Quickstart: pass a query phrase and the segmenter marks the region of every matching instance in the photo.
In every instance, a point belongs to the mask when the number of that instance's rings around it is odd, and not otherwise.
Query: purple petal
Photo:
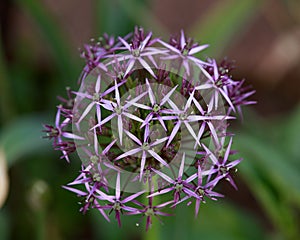
[[[228,159],[231,147],[232,143],[232,137],[231,137],[228,145],[226,151],[224,155],[224,159],[222,163],[223,164],[225,164]]]
[[[87,194],[87,193],[77,189],[65,186],[62,186],[63,188],[70,191],[75,193],[80,196],[86,196]]]
[[[129,51],[131,51],[131,46],[122,38],[120,37],[118,38]]]
[[[196,178],[197,178],[197,173],[196,173],[192,175],[185,180],[186,183],[188,183],[192,181]]]
[[[174,180],[165,174],[155,169],[152,169],[152,171],[159,175],[165,180],[170,183],[174,183]]]
[[[164,96],[164,97],[161,101],[160,106],[161,106],[166,102],[168,101],[170,97],[176,89],[178,86],[177,84],[168,94]]]
[[[140,173],[140,182],[142,179],[143,173],[146,161],[146,152],[144,151],[143,150],[141,162]]]
[[[203,45],[202,45],[192,48],[189,52],[189,54],[192,55],[201,51],[207,48],[208,47],[210,46],[207,44]]]
[[[144,68],[155,78],[156,78],[156,76],[151,68],[145,60],[141,58],[138,58],[139,61]]]
[[[242,160],[243,159],[239,159],[234,161],[233,161],[228,164],[227,165],[228,168],[232,168],[239,164]]]
[[[152,106],[155,105],[156,100],[155,102],[155,96],[151,88],[151,86],[147,78],[146,77],[146,82],[148,89],[149,98],[152,105]]]
[[[204,115],[204,111],[200,104],[199,103],[194,97],[193,100],[193,101],[196,107],[201,114]]]
[[[181,49],[184,49],[186,44],[185,35],[184,37],[184,32],[185,31],[181,30],[181,35],[180,39]]]
[[[223,90],[219,88],[219,90],[223,96],[230,106],[234,112],[236,112],[235,108],[232,102],[229,97],[224,91],[225,90]]]
[[[91,102],[85,109],[78,121],[77,123],[80,123],[83,119],[90,111],[91,110],[95,103],[96,102]]]
[[[152,150],[148,150],[148,154],[149,153],[157,160],[165,166],[169,165],[157,154],[157,153]]]
[[[217,65],[215,60],[213,60],[213,67],[214,73],[214,77],[216,80],[219,79],[219,74]]]
[[[118,160],[128,156],[133,155],[143,150],[140,149],[142,148],[134,148],[136,149],[132,149],[118,156],[115,160]]]
[[[167,130],[167,129],[163,120],[161,116],[158,116],[157,118],[161,125],[164,129],[166,132]]]
[[[145,193],[145,190],[138,192],[128,197],[127,197],[121,201],[120,202],[124,204],[131,201],[144,193]]]
[[[111,120],[112,118],[116,116],[116,113],[115,113],[111,114],[111,115],[107,117],[99,123],[95,125],[95,126],[90,129],[91,130],[92,130],[103,125],[107,122]]]
[[[149,145],[152,147],[162,143],[166,141],[169,137],[163,137],[165,138],[158,139],[156,140],[152,143]]]
[[[200,143],[200,140],[203,134],[205,129],[205,125],[206,125],[204,121],[201,125],[201,126],[198,133],[197,139]],[[196,140],[194,147],[194,150],[197,146],[197,142]]]
[[[177,106],[173,101],[169,99],[168,102],[173,109],[174,110],[177,112],[180,112],[179,108]]]
[[[107,221],[110,222],[110,220],[103,209],[97,207],[98,210]]]
[[[118,115],[118,131],[120,140],[120,144],[122,145],[123,135],[123,125],[122,116],[120,115]]]
[[[152,110],[153,109],[149,106],[143,105],[145,104],[135,103],[130,103],[130,106],[135,106],[142,109],[148,110]],[[127,103],[129,103],[128,101]]]
[[[137,102],[138,101],[148,93],[146,92],[143,93],[133,99],[129,101],[124,105],[124,109],[126,109],[130,106]]]
[[[167,143],[167,146],[169,146],[169,144],[170,144],[177,133],[181,125],[181,121],[179,120],[174,127],[169,137],[169,139]]]
[[[205,83],[207,84],[203,84],[195,87],[195,90],[201,90],[208,89],[213,87],[213,85],[209,83]]]
[[[120,198],[120,191],[121,193],[120,184],[120,173],[119,171],[117,175],[116,184],[115,195],[117,200],[121,199]]]
[[[139,145],[142,146],[142,142],[134,135],[130,132],[126,130],[123,131],[134,141]]]
[[[193,100],[194,96],[194,90],[190,95],[190,97],[189,97],[184,109],[184,111],[186,111],[190,108],[192,100]]]
[[[184,123],[190,133],[198,144],[200,146],[201,146],[200,142],[199,142],[195,133],[192,128],[189,124],[188,122],[184,121]]]
[[[59,128],[60,126],[60,119],[61,111],[61,107],[56,108],[58,109],[56,115],[55,124],[56,128]]]
[[[101,82],[101,76],[99,73],[96,83],[95,88],[95,92],[98,93],[100,92],[100,88],[101,84],[100,86]]]
[[[79,140],[83,140],[86,138],[81,137],[71,133],[65,132],[63,132],[62,135],[63,136],[66,138],[74,139]]]
[[[217,146],[219,146],[219,140],[215,129],[212,123],[211,122],[207,122],[207,124],[210,130],[215,142],[216,142]]]
[[[151,31],[143,41],[140,46],[140,51],[143,51],[145,47],[149,41],[152,36],[152,32]]]
[[[164,42],[159,39],[158,42],[167,48],[173,51],[174,52],[178,53],[180,56],[181,54],[180,50],[177,49],[169,44],[168,44]]]
[[[155,196],[164,194],[169,192],[175,189],[173,187],[169,187],[169,188],[164,189],[158,192],[152,194],[146,197],[150,198],[148,197],[154,197]]]
[[[135,59],[131,59],[128,61],[128,65],[126,70],[124,74],[126,76],[132,69],[135,63]]]
[[[127,112],[125,112],[121,113],[129,118],[139,122],[143,123],[144,121],[138,117],[132,114]]]
[[[203,147],[209,157],[215,165],[218,165],[218,160],[214,154],[209,150],[211,149],[208,149],[203,143],[202,145]]]
[[[115,96],[118,106],[120,106],[120,95],[116,80],[115,81]]]
[[[183,173],[184,167],[185,157],[185,153],[184,151],[182,158],[181,163],[178,174],[178,178],[180,178],[181,180]]]

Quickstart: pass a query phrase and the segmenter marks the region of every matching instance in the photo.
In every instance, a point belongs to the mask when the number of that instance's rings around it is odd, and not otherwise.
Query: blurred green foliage
[[[300,180],[300,137],[300,107],[287,118],[277,119],[272,122],[262,119],[254,113],[246,113],[247,120],[240,129],[234,145],[245,160],[240,166],[239,178],[243,180],[265,215],[271,226],[261,219],[259,214],[249,210],[241,203],[237,204],[230,200],[222,200],[216,203],[209,202],[201,206],[199,219],[194,220],[193,206],[177,209],[175,217],[165,218],[162,227],[157,220],[149,233],[145,233],[143,224],[136,226],[140,218],[127,218],[122,229],[118,229],[115,223],[108,223],[95,211],[83,216],[78,212],[77,198],[59,187],[74,178],[80,163],[73,162],[70,166],[58,160],[59,156],[50,149],[50,143],[41,138],[42,123],[54,121],[55,95],[62,95],[65,86],[75,87],[83,62],[73,56],[73,52],[58,23],[40,0],[16,0],[17,6],[31,18],[43,37],[43,44],[49,49],[53,69],[46,74],[30,61],[30,49],[26,49],[26,42],[20,42],[14,52],[16,60],[12,63],[6,62],[1,41],[0,45],[0,84],[1,112],[0,147],[4,149],[10,170],[11,184],[9,199],[0,213],[0,239],[157,239],[276,239],[295,239],[299,238]],[[211,54],[217,55],[226,47],[249,22],[264,1],[245,0],[243,1],[222,1],[207,12],[204,19],[195,24],[191,31],[195,38],[211,43]],[[132,30],[134,25],[140,25],[153,30],[156,35],[166,36],[168,33],[149,10],[150,2],[131,0],[106,1],[98,0],[93,1],[95,21],[99,35],[104,32],[123,35]]]

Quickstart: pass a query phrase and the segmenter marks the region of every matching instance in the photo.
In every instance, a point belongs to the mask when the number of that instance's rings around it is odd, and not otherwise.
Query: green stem
[[[44,209],[41,209],[36,212],[36,220],[37,225],[36,230],[36,239],[38,240],[42,240],[46,239],[46,218],[45,220],[46,216],[45,211]]]
[[[146,240],[159,240],[160,238],[160,234],[161,224],[159,220],[154,216],[152,218],[152,224],[149,228],[147,232],[145,230],[145,233],[143,239]],[[159,204],[160,198],[160,196],[155,196],[153,199],[152,206]],[[154,176],[152,179],[152,184],[157,185],[157,176]],[[149,191],[149,187],[146,187],[146,191]],[[147,202],[144,204],[147,205],[148,204],[148,199],[146,199]]]

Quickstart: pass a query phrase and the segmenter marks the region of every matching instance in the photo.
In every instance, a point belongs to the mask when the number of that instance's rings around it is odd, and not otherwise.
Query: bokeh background
[[[1,0],[0,5],[0,107],[0,239],[63,239],[208,239],[300,239],[300,45],[300,0],[294,0],[114,0]],[[236,133],[234,147],[244,159],[239,168],[236,179],[240,191],[236,191],[224,183],[219,190],[227,196],[217,202],[209,201],[201,207],[198,219],[194,218],[193,207],[179,207],[174,217],[164,218],[163,226],[156,221],[152,229],[146,234],[142,223],[137,227],[140,218],[127,217],[122,228],[118,228],[116,222],[106,223],[96,211],[91,211],[84,215],[80,213],[77,197],[60,187],[74,178],[78,171],[81,162],[74,160],[70,165],[59,159],[60,155],[52,150],[49,141],[42,139],[42,123],[54,123],[57,95],[64,96],[66,85],[75,88],[84,62],[79,56],[78,47],[106,32],[118,36],[132,31],[135,25],[142,26],[168,41],[167,36],[183,29],[191,36],[203,43],[210,43],[210,48],[204,53],[221,60],[224,56],[236,61],[235,79],[245,78],[258,92],[251,98],[259,103],[244,110],[244,121],[231,127]]]

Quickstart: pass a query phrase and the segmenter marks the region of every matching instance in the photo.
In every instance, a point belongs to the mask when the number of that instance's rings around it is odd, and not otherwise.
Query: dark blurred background
[[[184,0],[112,0],[108,1],[102,0],[0,0],[0,101],[0,239],[180,239],[300,239],[300,232],[300,49],[300,0]],[[65,86],[75,89],[84,61],[80,59],[78,49],[93,38],[97,38],[105,32],[120,37],[133,30],[136,24],[167,40],[169,34],[176,34],[182,29],[197,40],[211,45],[205,54],[221,60],[224,56],[236,61],[237,68],[233,73],[235,79],[245,78],[258,92],[251,98],[259,103],[244,110],[244,122],[231,126],[237,134],[234,147],[244,159],[235,178],[240,191],[234,190],[224,183],[219,190],[227,196],[217,202],[209,201],[201,207],[198,220],[193,217],[193,207],[178,207],[175,217],[165,218],[163,226],[154,221],[155,226],[146,234],[143,226],[136,227],[139,218],[127,217],[123,228],[119,229],[115,222],[106,223],[95,210],[83,215],[79,212],[78,198],[60,187],[76,177],[81,162],[74,157],[71,165],[59,159],[59,154],[52,151],[50,142],[41,138],[42,123],[53,123],[58,102],[56,95],[65,96]]]

